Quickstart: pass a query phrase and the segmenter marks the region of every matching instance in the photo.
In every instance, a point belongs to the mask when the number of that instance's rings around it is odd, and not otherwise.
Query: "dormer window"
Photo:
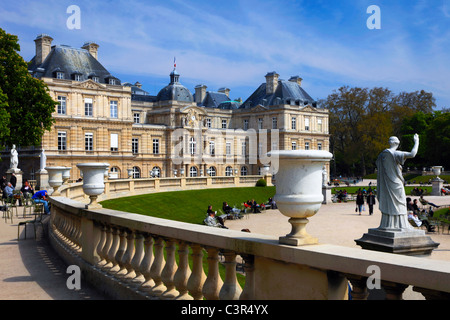
[[[92,79],[94,82],[99,83],[99,77],[95,76],[93,76]]]
[[[111,78],[109,80],[109,84],[112,85],[116,85],[116,80]]]
[[[82,75],[78,74],[75,74],[74,76],[74,80],[79,82],[82,81]]]
[[[57,72],[56,73],[56,78],[59,79],[64,79],[64,72],[59,71]]]

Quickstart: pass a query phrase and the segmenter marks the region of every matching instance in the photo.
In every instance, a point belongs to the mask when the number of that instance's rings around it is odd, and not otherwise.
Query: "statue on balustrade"
[[[379,208],[382,213],[382,219],[379,229],[396,231],[411,230],[413,228],[408,221],[406,198],[404,186],[404,180],[402,174],[402,166],[407,159],[415,157],[418,151],[419,145],[419,136],[415,133],[414,140],[414,146],[411,152],[403,152],[397,150],[401,141],[396,137],[391,137],[389,140],[390,147],[382,152],[377,159],[376,164],[378,169],[377,182],[377,196],[379,203]]]

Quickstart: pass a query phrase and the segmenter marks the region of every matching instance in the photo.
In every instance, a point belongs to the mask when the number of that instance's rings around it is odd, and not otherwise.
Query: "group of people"
[[[16,189],[17,179],[13,173],[9,182],[6,178],[4,174],[0,180],[0,185],[2,193],[2,199],[8,203],[15,204],[17,201],[20,207],[23,205],[21,196],[23,196],[23,199],[29,199],[35,203],[42,203],[43,205],[45,215],[50,213],[50,209],[48,201],[48,195],[46,190],[42,190],[35,192],[32,186],[28,180],[24,180],[23,184],[20,190],[20,193],[15,193]]]
[[[224,213],[223,215],[217,216],[217,211],[212,210],[212,205],[209,205],[207,211],[207,216],[204,222],[207,226],[223,228],[226,228],[224,222],[227,219],[236,219],[236,217],[240,217],[241,210],[237,208],[232,208],[227,202],[223,202],[222,209]],[[263,209],[269,208],[273,209],[277,209],[276,203],[273,198],[269,198],[267,203],[258,204],[254,199],[244,202],[244,207],[252,209],[253,213],[260,213],[262,208]]]
[[[421,196],[425,194],[424,190],[421,187],[420,189],[417,187],[416,187],[411,191],[411,195],[416,196]]]
[[[418,204],[418,200],[416,199],[412,200],[410,197],[406,198],[407,204],[408,215],[408,219],[414,221],[415,224],[419,227],[423,225],[426,227],[428,232],[435,232],[435,227],[430,224],[425,215],[420,215],[420,210]],[[433,212],[430,208],[430,212],[429,213],[431,217],[433,214]],[[439,207],[433,204],[432,204],[433,206],[437,207]]]
[[[369,210],[369,215],[373,215],[373,208],[376,203],[376,197],[371,189],[369,187],[369,191],[363,194],[363,190],[359,189],[356,198],[356,207],[355,211],[360,213],[358,214],[361,215],[363,210],[364,212],[365,210],[365,203],[367,203]]]

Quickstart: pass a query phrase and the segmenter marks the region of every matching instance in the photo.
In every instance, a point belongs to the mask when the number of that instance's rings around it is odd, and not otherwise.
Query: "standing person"
[[[376,198],[372,191],[369,191],[369,193],[366,200],[369,208],[369,215],[372,215],[373,213],[373,207],[376,203]]]
[[[14,189],[16,188],[17,180],[17,178],[14,173],[11,173],[10,183],[11,183]]]
[[[361,215],[362,207],[364,204],[364,196],[361,190],[359,190],[356,199],[357,211],[359,211],[359,215]]]

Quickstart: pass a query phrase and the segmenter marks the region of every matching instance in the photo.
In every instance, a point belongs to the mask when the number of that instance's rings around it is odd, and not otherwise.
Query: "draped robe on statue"
[[[408,221],[406,202],[406,196],[404,188],[404,180],[402,174],[402,166],[406,159],[405,152],[397,151],[386,149],[379,156],[376,163],[378,168],[377,181],[377,196],[379,203],[379,208],[382,213],[382,219],[379,229],[394,230],[413,229]]]

